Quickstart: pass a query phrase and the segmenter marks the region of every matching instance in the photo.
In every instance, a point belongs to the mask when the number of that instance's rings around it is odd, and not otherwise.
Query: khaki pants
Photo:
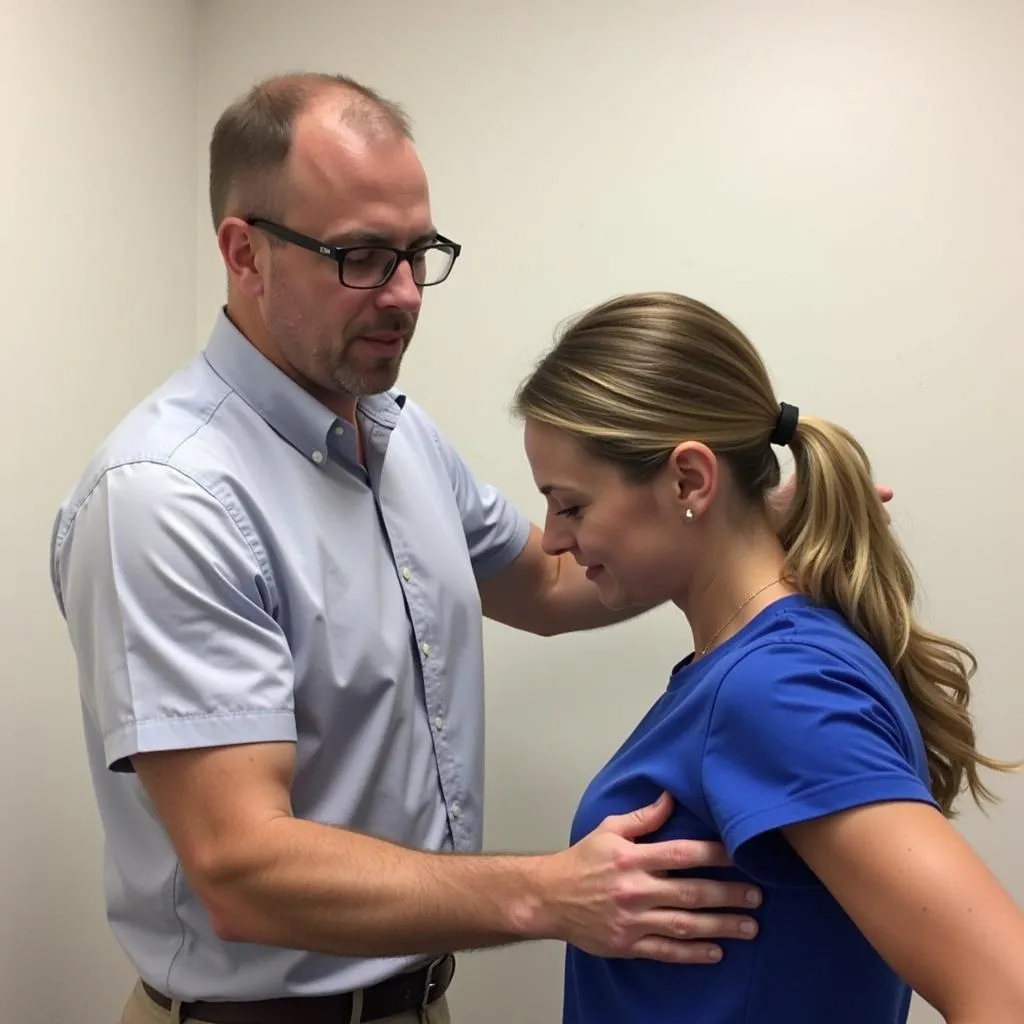
[[[209,1024],[196,1018],[181,1018],[170,1010],[165,1010],[152,1001],[139,982],[131,994],[122,1015],[120,1024],[177,1024],[186,1021],[190,1024]],[[414,1011],[382,1020],[378,1024],[451,1024],[447,1002],[444,997],[429,1006],[422,1014]]]

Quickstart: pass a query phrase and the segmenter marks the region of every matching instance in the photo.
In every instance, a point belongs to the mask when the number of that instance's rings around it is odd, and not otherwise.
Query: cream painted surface
[[[985,747],[1008,757],[1022,752],[1024,705],[1015,645],[1024,549],[1018,518],[1024,487],[1016,450],[1024,431],[1021,269],[1024,252],[1024,138],[1018,128],[1024,97],[1024,8],[1013,0],[907,0],[881,5],[771,0],[520,3],[516,5],[225,1],[5,0],[0,38],[6,244],[0,250],[7,372],[3,377],[4,562],[11,573],[4,599],[10,712],[4,717],[0,1020],[105,1024],[115,1019],[131,976],[102,919],[100,834],[84,759],[72,659],[48,589],[46,550],[52,511],[105,431],[204,340],[224,288],[205,203],[206,143],[217,112],[256,78],[282,69],[311,68],[350,72],[406,104],[414,118],[440,229],[466,246],[453,279],[430,295],[402,382],[434,415],[476,470],[537,516],[541,513],[506,402],[560,320],[618,291],[665,287],[690,292],[736,318],[766,354],[785,399],[854,429],[897,494],[892,513],[922,578],[922,606],[930,622],[971,642],[983,664],[975,704]],[[488,628],[488,846],[529,851],[561,846],[580,790],[656,696],[689,640],[683,620],[666,610],[602,634],[542,640]],[[562,956],[554,943],[463,956],[452,1000],[454,1021],[514,1024],[557,1020]],[[1024,779],[994,779],[1005,801],[986,817],[966,808],[961,828],[1024,903]],[[937,1019],[918,1006],[914,1024]]]
[[[8,578],[0,599],[5,666],[0,759],[0,1020],[7,1024],[113,1024],[134,978],[105,923],[102,896],[102,839],[85,758],[73,657],[50,590],[48,568],[49,529],[58,504],[105,433],[193,349],[196,293],[195,211],[197,15],[193,5],[176,0],[5,0],[0,5],[0,199],[2,238],[0,245],[0,347],[5,369],[0,378],[0,455],[4,500],[0,554]]]

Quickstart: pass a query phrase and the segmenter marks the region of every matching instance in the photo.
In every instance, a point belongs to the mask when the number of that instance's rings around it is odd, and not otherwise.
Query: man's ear
[[[261,268],[266,246],[257,240],[257,230],[240,218],[228,217],[223,220],[218,231],[217,240],[232,286],[240,292],[252,298],[258,298],[263,294],[264,280]]]
[[[690,521],[699,517],[706,512],[717,490],[719,479],[718,459],[708,446],[700,442],[686,441],[676,446],[669,458],[669,468],[673,490],[673,500],[678,509],[680,516]]]

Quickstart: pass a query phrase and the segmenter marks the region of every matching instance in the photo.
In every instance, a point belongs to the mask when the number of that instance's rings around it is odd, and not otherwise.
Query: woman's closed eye
[[[560,510],[556,514],[559,516],[567,518],[578,518],[581,511],[581,505],[573,505]]]

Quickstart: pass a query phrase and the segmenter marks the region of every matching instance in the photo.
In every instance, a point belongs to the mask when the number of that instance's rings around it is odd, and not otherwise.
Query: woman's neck
[[[782,580],[785,555],[777,536],[765,519],[742,531],[735,528],[709,529],[704,557],[688,588],[675,601],[689,621],[698,658],[717,648],[778,599],[796,592],[795,588]]]

